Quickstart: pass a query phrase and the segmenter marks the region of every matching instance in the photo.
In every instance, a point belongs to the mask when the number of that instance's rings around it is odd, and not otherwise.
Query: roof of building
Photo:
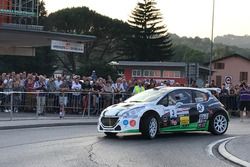
[[[0,24],[0,55],[23,56],[35,56],[35,48],[40,47],[47,46],[51,46],[51,44],[52,40],[68,42],[76,43],[80,43],[83,44],[93,42],[96,38],[95,36],[83,35],[65,33],[51,32],[47,31],[43,31],[41,26],[23,25],[14,26],[12,25]]]
[[[226,56],[216,59],[215,59],[211,62],[215,62],[223,60],[234,57],[245,59],[245,60],[250,61],[250,59],[244,56],[237,54],[231,54],[233,55]]]
[[[182,62],[162,62],[146,61],[119,61],[117,65],[122,66],[151,66],[151,67],[153,66],[160,67],[158,66],[163,67],[167,67],[171,66],[178,67],[185,67],[186,65],[186,63]]]
[[[163,62],[147,61],[120,61],[116,63],[114,63],[114,65],[121,66],[142,66],[159,67],[186,67],[187,63],[185,62]],[[209,70],[209,68],[204,66],[199,65],[199,67],[205,70]],[[191,63],[189,64],[195,65],[195,63]]]
[[[50,31],[34,30],[35,29],[29,30],[19,29],[11,27],[6,27],[0,26],[0,47],[10,47],[8,46],[15,47],[33,47],[50,46],[51,44],[51,40],[58,40],[74,42],[80,42],[84,43],[85,42],[89,42],[95,40],[96,38],[95,36],[83,35],[71,34],[67,33],[49,32]]]

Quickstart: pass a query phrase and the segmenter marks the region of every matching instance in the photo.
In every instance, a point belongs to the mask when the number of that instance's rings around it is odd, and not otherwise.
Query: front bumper
[[[139,117],[135,118],[116,117],[114,117],[110,116],[106,116],[104,117],[100,117],[98,123],[98,128],[97,126],[98,132],[105,132],[122,133],[138,133],[139,131],[140,118]]]

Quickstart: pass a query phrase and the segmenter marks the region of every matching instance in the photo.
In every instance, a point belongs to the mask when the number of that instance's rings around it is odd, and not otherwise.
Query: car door
[[[190,122],[190,118],[189,113],[191,109],[191,108],[195,108],[195,105],[192,100],[192,94],[191,90],[185,89],[181,89],[179,90],[175,90],[171,92],[160,101],[159,104],[164,105],[164,114],[162,117],[162,127],[164,127],[163,131],[164,130],[166,131],[177,130],[185,130],[189,129]]]
[[[194,110],[191,116],[190,114],[190,119],[194,120],[193,121],[193,122],[197,122],[197,129],[199,129],[200,130],[205,128],[206,130],[208,127],[208,122],[209,116],[208,105],[208,101],[209,97],[207,93],[197,90],[193,90],[192,93],[193,97],[193,101],[194,101],[196,105],[195,112]]]

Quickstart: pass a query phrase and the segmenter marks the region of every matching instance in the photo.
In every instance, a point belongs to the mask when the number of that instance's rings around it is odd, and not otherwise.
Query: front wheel
[[[215,113],[215,114],[212,118],[211,122],[210,123],[210,130],[212,134],[217,135],[221,135],[225,133],[228,127],[228,119],[225,113],[221,113],[221,112],[219,113]]]
[[[156,118],[157,117],[150,115],[152,116],[144,117],[142,121],[143,121],[142,124],[142,135],[147,138],[150,139],[152,139],[156,137],[158,132],[158,122]]]

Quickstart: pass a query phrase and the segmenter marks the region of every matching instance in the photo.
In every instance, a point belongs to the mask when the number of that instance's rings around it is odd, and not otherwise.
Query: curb
[[[250,163],[246,161],[242,160],[239,158],[229,153],[226,148],[226,144],[230,142],[233,139],[229,140],[228,140],[221,143],[218,148],[218,152],[225,158],[230,161],[236,164],[241,166],[250,167]]]
[[[66,126],[70,126],[85,125],[97,125],[97,122],[77,122],[75,123],[54,123],[42,124],[26,125],[9,126],[0,127],[0,130],[5,130],[20,129],[36,128],[45,127],[53,127]]]

